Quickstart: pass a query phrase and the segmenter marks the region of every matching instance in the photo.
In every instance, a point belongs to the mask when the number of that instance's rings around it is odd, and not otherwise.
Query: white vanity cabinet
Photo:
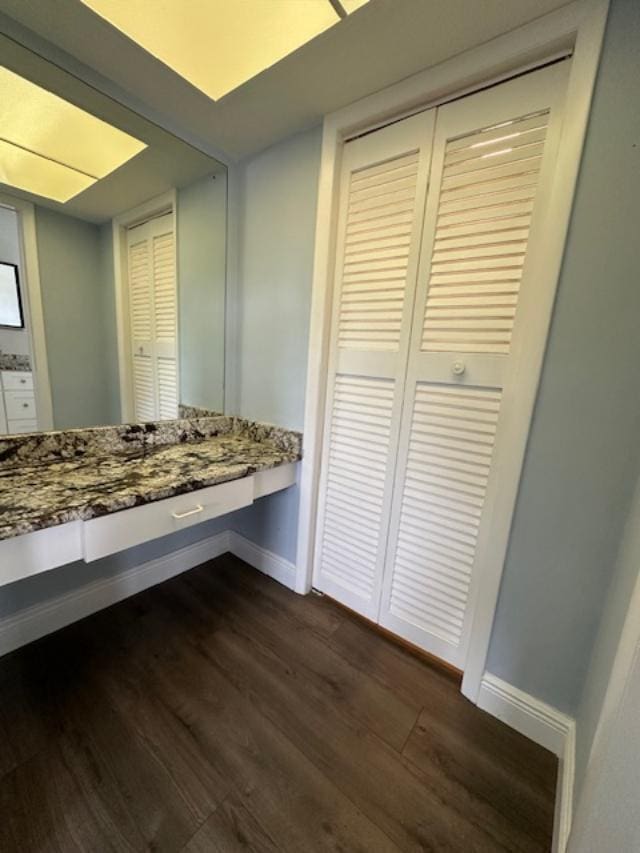
[[[298,463],[292,462],[256,472],[247,476],[105,515],[94,519],[72,521],[0,541],[0,586],[79,560],[89,563],[93,561],[251,505],[256,499],[290,487],[296,483]]]
[[[38,428],[34,389],[33,384],[33,375],[31,371],[21,371],[5,370],[0,372],[1,391],[0,398],[0,428],[2,433],[15,434],[36,431]]]
[[[88,562],[169,534],[201,522],[218,517],[250,505],[255,497],[254,475],[205,488],[179,496],[166,499],[86,521],[83,525],[83,559]],[[289,486],[296,480],[293,466],[284,466],[289,468]],[[274,476],[273,492],[280,487]]]

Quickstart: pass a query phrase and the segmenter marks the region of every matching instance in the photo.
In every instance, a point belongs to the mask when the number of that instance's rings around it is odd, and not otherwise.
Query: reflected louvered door
[[[177,300],[175,242],[173,215],[166,214],[129,229],[128,234],[129,278],[129,307],[131,330],[134,418],[139,421],[178,417],[177,326]]]
[[[175,242],[173,216],[169,214],[153,220],[149,223],[153,262],[154,317],[157,401],[158,417],[162,419],[178,417],[177,327],[177,299]]]
[[[438,108],[407,375],[399,451],[379,623],[455,666],[464,668],[475,596],[482,581],[482,569],[491,559],[502,559],[508,528],[503,519],[495,528],[492,512],[499,489],[516,489],[519,473],[501,462],[501,455],[525,444],[528,427],[514,418],[512,404],[518,394],[518,376],[527,369],[527,350],[548,329],[540,327],[548,292],[536,275],[536,259],[544,249],[545,210],[549,201],[561,121],[561,106],[566,80],[566,64],[560,64]]]
[[[423,113],[346,144],[342,163],[336,251],[332,329],[314,575],[314,586],[369,618],[377,617],[390,509],[419,252],[433,125],[433,113]]]
[[[154,377],[153,350],[153,291],[152,260],[146,224],[128,230],[128,258],[129,310],[131,330],[133,402],[135,420],[153,420],[157,411]]]

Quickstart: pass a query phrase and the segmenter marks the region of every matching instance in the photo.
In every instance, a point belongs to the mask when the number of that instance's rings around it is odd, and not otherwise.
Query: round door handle
[[[23,408],[29,408],[29,404],[27,403],[23,403]]]
[[[454,375],[459,376],[463,375],[465,373],[466,367],[465,363],[461,360],[455,360],[452,365],[452,371]]]

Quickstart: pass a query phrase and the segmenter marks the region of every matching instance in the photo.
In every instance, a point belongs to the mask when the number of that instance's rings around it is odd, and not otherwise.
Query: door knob
[[[452,371],[454,375],[459,376],[463,375],[465,373],[466,367],[465,363],[461,360],[455,360],[452,365]]]

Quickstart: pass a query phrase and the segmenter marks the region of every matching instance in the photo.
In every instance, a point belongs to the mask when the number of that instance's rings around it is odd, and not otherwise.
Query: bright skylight
[[[145,148],[146,144],[140,141],[5,68],[0,67],[0,182],[31,193],[64,203],[122,165]]]
[[[82,0],[87,6],[215,101],[274,64],[338,22],[341,18],[331,0],[153,0]],[[336,3],[347,15],[370,0],[340,0]]]

